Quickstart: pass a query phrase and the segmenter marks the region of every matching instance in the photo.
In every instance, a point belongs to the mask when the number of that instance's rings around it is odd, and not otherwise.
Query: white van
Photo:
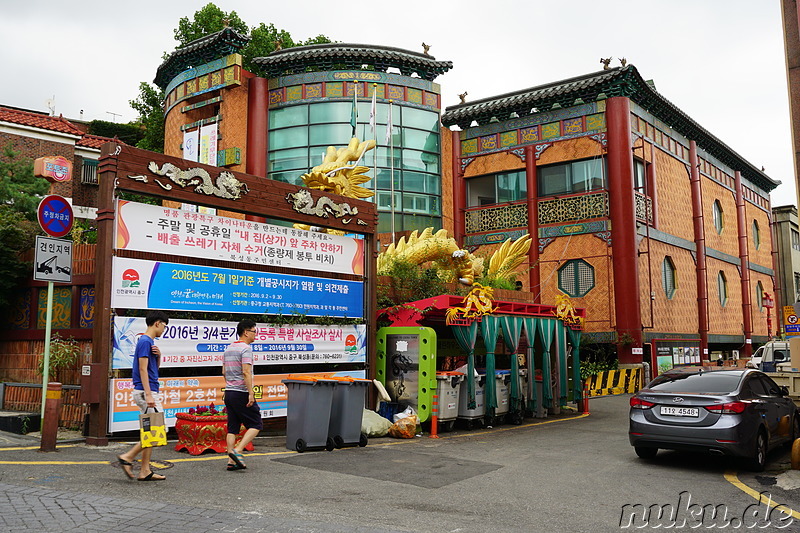
[[[746,366],[757,368],[765,372],[775,372],[777,364],[790,362],[790,350],[788,341],[771,341],[766,344],[758,348]]]

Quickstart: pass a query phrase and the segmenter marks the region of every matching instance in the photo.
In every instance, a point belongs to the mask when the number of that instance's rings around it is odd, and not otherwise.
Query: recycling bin
[[[501,422],[509,411],[510,403],[510,370],[495,370],[496,385],[495,387],[497,408],[495,410],[495,414],[496,422]]]
[[[335,446],[333,438],[329,436],[328,430],[330,421],[334,389],[338,381],[305,375],[289,375],[287,379],[281,381],[287,386],[287,407],[286,449],[302,452],[312,449],[325,449],[329,451],[333,450]]]
[[[451,431],[458,416],[461,391],[461,385],[466,375],[462,372],[452,371],[439,371],[436,375],[437,380],[438,398],[438,421],[441,428],[445,431]]]
[[[459,398],[458,419],[463,421],[467,429],[471,429],[476,425],[482,425],[485,412],[484,394],[485,380],[485,376],[479,375],[473,375],[476,406],[471,409],[468,407],[469,397],[466,381],[462,385],[464,389],[463,393]]]
[[[333,390],[329,424],[328,425],[328,437],[333,439],[334,445],[338,448],[357,445],[362,447],[367,445],[367,436],[361,433],[361,429],[366,393],[371,380],[347,377],[331,377],[336,382]]]

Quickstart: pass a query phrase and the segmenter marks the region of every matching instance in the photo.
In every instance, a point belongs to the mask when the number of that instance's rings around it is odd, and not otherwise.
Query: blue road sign
[[[40,203],[38,207],[38,221],[43,230],[49,235],[57,238],[65,236],[71,229],[73,224],[74,218],[72,207],[66,199],[57,195],[47,195]]]

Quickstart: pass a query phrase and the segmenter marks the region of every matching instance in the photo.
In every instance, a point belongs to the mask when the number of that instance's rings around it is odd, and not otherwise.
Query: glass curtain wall
[[[394,206],[396,231],[423,229],[430,226],[441,229],[441,178],[439,116],[437,112],[394,104],[392,108],[392,151],[386,140],[389,103],[377,103],[376,131],[373,136],[369,123],[371,100],[362,97],[358,103],[357,135],[361,141],[374,137],[378,147],[367,152],[360,163],[370,168],[369,175],[374,176],[373,167],[377,165],[377,179],[361,185],[371,190],[378,186],[373,201],[377,202],[379,214],[379,232],[391,232],[392,192],[392,167],[394,167]],[[269,178],[299,185],[303,184],[300,176],[321,163],[328,146],[343,147],[349,143],[352,131],[350,124],[352,101],[308,103],[271,110],[269,114]]]

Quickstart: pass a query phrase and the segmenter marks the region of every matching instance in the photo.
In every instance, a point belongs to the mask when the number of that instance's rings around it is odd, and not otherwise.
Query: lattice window
[[[569,261],[562,266],[558,271],[558,275],[559,289],[572,297],[584,297],[595,285],[595,281],[594,268],[584,260],[578,259]]]
[[[665,256],[662,267],[662,286],[666,296],[669,300],[674,297],[676,290],[676,269],[670,256]]]
[[[81,184],[90,184],[97,185],[98,183],[97,171],[98,167],[98,161],[94,160],[84,159],[82,163]]]

